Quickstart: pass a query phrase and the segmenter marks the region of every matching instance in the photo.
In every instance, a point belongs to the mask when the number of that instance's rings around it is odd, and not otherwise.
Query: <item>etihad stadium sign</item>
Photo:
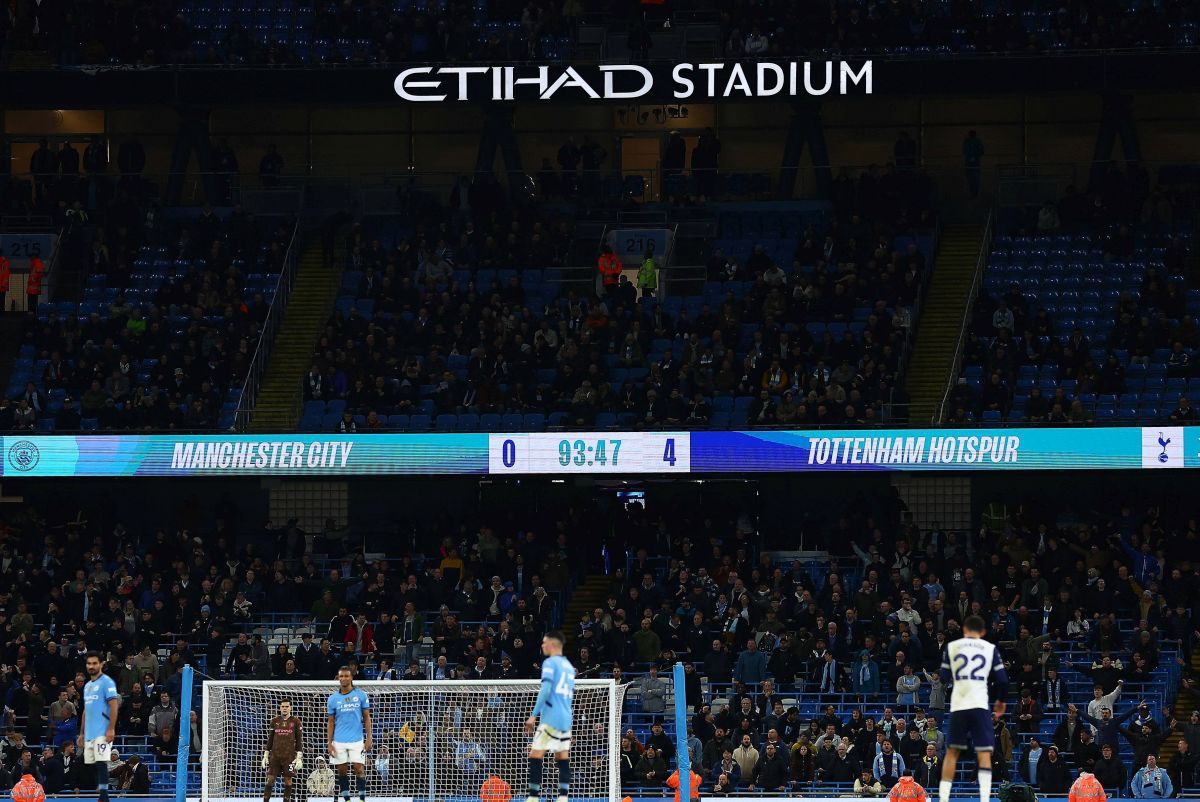
[[[411,67],[400,72],[394,80],[394,92],[406,102],[550,101],[627,101],[668,98],[694,102],[748,98],[773,98],[818,97],[826,95],[873,94],[872,61],[768,62],[769,61],[682,63],[667,67],[624,64],[578,66],[551,65]]]

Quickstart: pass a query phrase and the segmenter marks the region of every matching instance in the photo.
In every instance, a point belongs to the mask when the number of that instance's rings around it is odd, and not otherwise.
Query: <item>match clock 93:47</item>
[[[559,433],[523,433],[493,434],[489,436],[489,474],[542,474],[579,475],[609,473],[642,474],[665,473],[688,473],[690,469],[690,435],[686,432],[563,432]]]

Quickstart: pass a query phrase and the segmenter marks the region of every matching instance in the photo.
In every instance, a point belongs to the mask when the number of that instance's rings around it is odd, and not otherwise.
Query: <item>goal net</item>
[[[523,730],[540,688],[538,680],[500,681],[379,681],[355,682],[371,699],[373,748],[365,757],[367,802],[478,802],[480,785],[489,777],[498,776],[508,783],[516,800],[526,796],[528,737]],[[261,802],[266,775],[261,765],[269,721],[278,714],[279,703],[286,698],[303,726],[303,767],[294,781],[296,802],[309,798],[332,798],[336,793],[327,760],[327,699],[337,688],[336,682],[207,681],[203,686],[201,802]],[[625,689],[611,680],[580,680],[576,682],[571,752],[571,801],[616,802],[621,798],[618,761],[621,705]],[[557,769],[552,758],[544,763],[543,795],[557,795]],[[277,782],[272,797],[282,799],[282,781]],[[358,783],[352,780],[352,799]]]

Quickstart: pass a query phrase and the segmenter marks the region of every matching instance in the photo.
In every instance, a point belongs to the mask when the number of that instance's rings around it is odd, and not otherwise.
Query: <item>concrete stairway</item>
[[[985,228],[977,224],[947,225],[942,231],[932,273],[932,281],[922,307],[917,339],[912,359],[907,372],[907,390],[911,400],[909,420],[914,426],[932,423],[945,390],[947,377],[957,346],[964,314],[967,310],[968,298]]]
[[[1197,707],[1195,695],[1181,687],[1173,709],[1174,716],[1181,723],[1187,723],[1192,712]],[[1181,738],[1181,733],[1176,730],[1170,733],[1160,748],[1159,753],[1159,765],[1167,767],[1178,750],[1178,743]],[[1185,668],[1185,677],[1190,673],[1193,676],[1200,675],[1200,650],[1193,650],[1190,665],[1190,672]],[[1189,748],[1194,751],[1199,745],[1189,743]]]
[[[567,605],[562,623],[562,628],[566,636],[568,653],[572,653],[577,648],[576,635],[579,621],[584,613],[591,613],[595,608],[604,606],[611,577],[603,574],[594,574],[589,576],[570,591],[570,598]]]
[[[282,325],[277,334],[249,426],[251,432],[281,432],[294,430],[299,419],[301,404],[300,389],[303,376],[310,366],[314,346],[333,309],[341,281],[341,267],[324,265],[321,244],[312,243],[301,257],[296,279],[285,311]]]

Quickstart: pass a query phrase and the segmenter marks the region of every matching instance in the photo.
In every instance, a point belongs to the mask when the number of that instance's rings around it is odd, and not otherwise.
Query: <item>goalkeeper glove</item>
[[[270,763],[269,756],[269,752],[264,751],[261,763],[263,770],[268,770]]]
[[[292,764],[291,767],[294,772],[299,772],[302,768],[302,752],[297,752],[295,759]]]

